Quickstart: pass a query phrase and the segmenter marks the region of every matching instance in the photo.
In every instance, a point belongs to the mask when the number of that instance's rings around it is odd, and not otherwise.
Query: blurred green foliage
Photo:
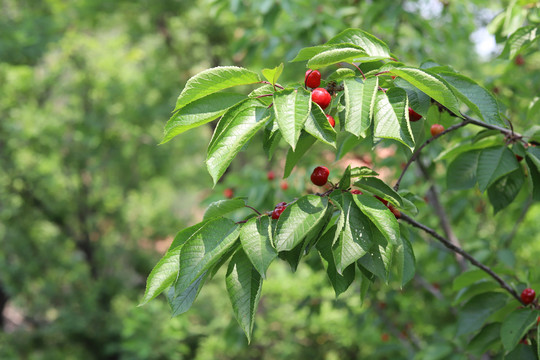
[[[339,0],[331,2],[299,0],[228,1],[220,0],[113,1],[97,0],[2,0],[0,24],[0,292],[1,320],[0,359],[267,359],[290,358],[336,359],[376,358],[463,359],[467,338],[455,338],[452,280],[461,272],[452,254],[429,241],[414,239],[419,274],[409,286],[374,284],[362,306],[355,287],[336,299],[316,256],[293,275],[284,263],[271,266],[264,288],[252,344],[248,348],[244,335],[234,320],[220,275],[207,285],[190,312],[172,320],[163,297],[137,309],[148,273],[177,230],[200,220],[205,204],[222,197],[224,188],[234,188],[236,196],[248,196],[251,206],[268,211],[277,201],[289,201],[306,190],[306,174],[322,157],[331,163],[334,159],[325,147],[316,147],[292,174],[285,191],[280,186],[285,148],[268,161],[256,141],[234,162],[226,178],[213,189],[203,161],[212,128],[200,128],[159,147],[164,124],[185,81],[200,70],[219,65],[239,65],[253,69],[272,68],[285,61],[284,80],[302,82],[304,69],[300,63],[288,64],[300,48],[321,43],[347,27],[365,28],[385,41],[402,61],[419,63],[429,58],[453,67],[497,92],[518,132],[539,121],[526,112],[535,94],[540,93],[539,51],[523,54],[523,65],[495,56],[501,49],[479,56],[472,41],[486,25],[509,5],[509,1],[390,1]],[[540,275],[537,264],[540,253],[540,210],[537,205],[524,212],[523,224],[512,229],[524,201],[515,201],[507,213],[494,216],[479,193],[444,193],[456,234],[468,251],[489,264],[497,265],[540,288]],[[377,168],[398,169],[404,158],[374,156],[369,148],[358,148],[357,159],[369,161]],[[422,195],[429,187],[410,172],[402,184]],[[439,226],[424,203],[420,219],[432,227]],[[277,180],[266,181],[266,170],[275,169]],[[511,32],[505,27],[497,29],[499,41]],[[520,25],[536,13],[517,14]],[[427,121],[447,122],[436,112]]]

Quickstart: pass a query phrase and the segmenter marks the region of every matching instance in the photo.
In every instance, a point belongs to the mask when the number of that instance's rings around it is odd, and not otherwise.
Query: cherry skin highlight
[[[321,80],[321,73],[317,70],[307,70],[305,74],[305,85],[308,87],[312,88],[316,88],[320,86]]]
[[[317,88],[312,91],[311,97],[312,101],[319,105],[323,110],[327,108],[331,102],[331,96],[326,89],[322,88]]]
[[[312,183],[318,186],[322,186],[326,184],[328,179],[329,173],[329,169],[323,166],[317,166],[313,171],[311,175],[311,179]]]

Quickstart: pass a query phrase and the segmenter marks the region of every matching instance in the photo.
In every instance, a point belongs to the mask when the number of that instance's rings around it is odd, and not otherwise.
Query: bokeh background
[[[164,296],[138,308],[147,276],[178,230],[199,221],[209,202],[224,198],[223,191],[229,187],[238,196],[249,196],[249,203],[263,211],[309,190],[305,174],[322,159],[337,169],[353,162],[373,166],[391,180],[406,159],[395,155],[391,146],[377,153],[361,148],[335,164],[335,154],[323,146],[315,147],[282,186],[284,147],[269,161],[257,140],[234,161],[229,172],[214,189],[203,164],[213,126],[200,127],[159,146],[164,126],[187,79],[203,69],[221,65],[237,65],[257,71],[284,63],[283,83],[304,81],[305,63],[289,63],[300,48],[320,44],[347,28],[361,28],[383,39],[400,60],[415,66],[428,59],[450,66],[494,91],[518,132],[540,122],[526,116],[530,101],[540,92],[539,51],[524,54],[519,61],[500,57],[502,40],[528,21],[538,21],[540,14],[529,1],[475,0],[258,0],[135,0],[0,0],[0,314],[0,359],[400,359],[470,359],[464,349],[467,339],[455,338],[456,296],[451,281],[462,271],[451,254],[423,238],[413,238],[419,273],[407,287],[374,283],[363,305],[354,286],[336,300],[317,255],[308,257],[294,274],[283,261],[272,265],[265,283],[252,342],[249,346],[231,311],[222,273],[206,285],[190,312],[172,319]],[[494,216],[485,196],[472,191],[443,194],[457,235],[475,256],[521,279],[540,278],[537,260],[540,256],[540,209],[521,198],[505,214]],[[428,187],[411,174],[403,183],[423,196]],[[422,221],[438,227],[427,206],[420,208]],[[276,180],[267,180],[268,170],[276,172]]]

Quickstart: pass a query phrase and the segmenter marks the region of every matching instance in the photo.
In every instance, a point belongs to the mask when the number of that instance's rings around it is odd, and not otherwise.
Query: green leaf
[[[494,291],[498,290],[501,286],[493,281],[485,280],[481,280],[469,286],[460,290],[456,298],[452,303],[454,305],[464,302],[477,295],[482,293]]]
[[[337,298],[339,295],[347,290],[354,280],[355,276],[355,266],[353,263],[344,269],[342,274],[338,274],[332,252],[332,244],[337,228],[335,224],[317,243],[316,247],[320,254],[328,277],[334,289]]]
[[[473,337],[467,347],[467,350],[473,354],[479,356],[486,353],[489,348],[494,344],[499,342],[501,323],[492,323],[483,327],[482,330]]]
[[[169,304],[171,308],[173,317],[177,316],[186,312],[190,309],[193,303],[200,292],[205,281],[208,276],[208,271],[206,271],[198,278],[181,293],[180,294],[176,294],[174,285],[170,287],[166,294]]]
[[[311,111],[311,97],[310,92],[302,88],[296,89],[285,89],[274,93],[274,109],[277,122],[284,139],[288,142],[294,151],[299,137],[302,129]]]
[[[226,286],[232,305],[235,316],[246,336],[249,344],[251,339],[251,335],[253,328],[255,315],[261,295],[262,281],[260,274],[252,265],[249,259],[241,248],[233,257],[229,264],[226,276]]]
[[[373,56],[390,57],[390,52],[388,46],[384,42],[372,35],[362,30],[358,29],[348,29],[343,31],[331,39],[326,43],[327,45],[341,43],[351,43],[355,45],[360,46],[369,56]]]
[[[284,251],[291,250],[302,241],[309,232],[323,219],[328,203],[328,199],[315,195],[307,195],[302,197],[295,202],[288,206],[278,219],[274,237],[274,243],[275,247],[278,251]]]
[[[447,188],[450,190],[459,190],[472,188],[476,184],[477,178],[477,168],[481,150],[473,150],[461,154],[456,157],[448,167],[447,174]]]
[[[355,204],[350,193],[342,193],[342,199],[343,203],[341,204],[342,210],[341,216],[343,217],[344,224],[339,236],[332,249],[337,270],[339,274],[343,274],[343,271],[351,264],[355,262],[368,252],[373,244],[371,230],[369,220],[358,208]]]
[[[400,195],[396,192],[389,186],[385,182],[378,178],[374,177],[364,177],[356,181],[354,185],[358,187],[374,194],[388,201],[394,205],[398,207],[403,207],[403,201]]]
[[[337,68],[331,75],[327,77],[327,82],[334,81],[337,83],[339,83],[345,79],[347,78],[354,77],[356,76],[356,72],[354,70],[347,68]]]
[[[324,51],[346,48],[353,48],[363,50],[360,46],[349,43],[335,43],[337,44],[325,45],[320,45],[301,49],[295,58],[290,62],[295,62],[308,60],[320,53]]]
[[[266,277],[266,272],[270,264],[277,256],[277,252],[272,245],[272,230],[269,217],[265,216],[262,217],[249,219],[242,228],[240,234],[240,240],[243,248],[246,254],[257,271],[258,271],[264,280]]]
[[[214,93],[194,101],[174,113],[165,126],[164,132],[164,136],[160,144],[166,143],[174,137],[186,131],[207,123],[217,118],[225,113],[230,108],[243,100],[248,99],[245,95],[233,93]]]
[[[400,236],[399,225],[393,213],[379,200],[372,196],[363,194],[365,195],[353,195],[353,198],[356,204],[359,208],[373,223],[390,244],[397,245],[399,242]]]
[[[295,166],[302,157],[316,141],[314,137],[305,132],[302,132],[300,137],[297,143],[296,150],[289,148],[287,153],[285,166],[284,171],[284,178],[287,178],[291,173]]]
[[[267,125],[264,130],[263,139],[263,148],[269,160],[271,159],[276,150],[278,145],[282,138],[281,133],[278,131],[279,127],[277,123],[274,118],[274,114],[271,114],[271,117]]]
[[[492,279],[487,273],[479,269],[470,270],[463,273],[459,275],[454,279],[453,284],[453,290],[456,291],[471,285],[475,283],[480,280],[487,279]]]
[[[536,42],[537,44],[539,38],[538,34],[540,33],[538,26],[534,25],[529,25],[518,29],[510,35],[500,56],[508,56],[508,59],[511,59],[515,57],[515,55],[522,51],[522,49],[527,47],[531,44]]]
[[[489,316],[506,305],[508,298],[506,294],[492,292],[481,294],[474,297],[465,304],[458,315],[457,334],[458,336],[474,332],[481,328]]]
[[[505,360],[538,360],[538,358],[534,351],[530,345],[522,344],[518,344],[518,346],[504,357]]]
[[[528,181],[531,188],[533,200],[538,201],[540,201],[540,172],[537,167],[534,163],[530,158],[528,155],[526,158],[526,163],[529,175],[528,177]]]
[[[490,201],[494,208],[494,214],[506,207],[516,198],[524,183],[523,169],[519,168],[498,180],[488,188],[488,196]]]
[[[283,71],[284,66],[282,62],[280,65],[272,69],[263,69],[262,72],[263,76],[274,86],[277,82],[278,78],[279,78]]]
[[[338,188],[344,190],[348,189],[351,185],[351,169],[350,164],[346,169],[338,185]]]
[[[312,135],[320,141],[325,143],[335,148],[336,148],[336,132],[329,122],[323,110],[317,104],[313,104],[311,109],[311,113],[306,120],[304,127],[305,131]]]
[[[480,191],[483,192],[497,180],[507,174],[517,169],[519,166],[514,154],[507,147],[503,146],[504,147],[495,147],[482,150],[478,160],[477,175],[477,179]]]
[[[392,88],[385,93],[383,92],[377,94],[374,111],[374,137],[381,138],[385,138],[397,140],[407,146],[412,151],[415,145],[411,127],[407,118],[408,114],[408,100],[406,91],[400,88]]]
[[[351,170],[351,178],[355,178],[367,176],[376,176],[379,174],[367,166],[363,166],[361,167],[356,167]]]
[[[447,81],[454,93],[463,102],[477,115],[486,123],[505,127],[506,125],[500,116],[498,103],[491,93],[471,79],[460,74],[448,72],[440,72],[437,74]]]
[[[338,140],[338,148],[336,152],[336,161],[340,159],[344,156],[355,147],[361,143],[362,142],[366,140],[367,139],[359,139],[355,136],[351,134],[345,133],[345,137],[339,137]]]
[[[206,225],[186,241],[182,248],[180,255],[180,267],[177,280],[175,286],[175,294],[182,294],[190,285],[206,271],[210,269],[233,244],[238,237],[240,231],[239,226],[229,219],[223,218],[216,218],[206,223]]]
[[[182,108],[193,101],[200,99],[206,96],[231,87],[256,83],[260,81],[258,74],[243,68],[231,66],[224,67],[215,67],[201,72],[189,79],[177,100],[176,104],[175,111]]]
[[[345,130],[359,137],[365,137],[367,129],[370,127],[374,111],[374,107],[378,85],[378,77],[372,77],[363,81],[358,78],[348,78],[343,80],[345,99],[345,122],[344,126]]]
[[[241,209],[245,207],[245,200],[237,198],[235,199],[220,200],[211,203],[207,208],[204,214],[203,219],[209,219],[215,217],[219,217],[234,211]]]
[[[513,312],[503,321],[500,332],[501,340],[506,351],[510,351],[514,349],[518,343],[525,335],[536,323],[538,315],[538,312],[527,308],[523,309],[519,309]]]
[[[253,135],[264,126],[269,115],[269,111],[256,100],[249,100],[236,109],[232,108],[222,117],[214,133],[208,149],[206,163],[209,172],[212,177],[215,185],[223,174],[236,155]]]
[[[395,257],[394,263],[396,264],[397,273],[398,277],[398,281],[400,281],[402,287],[407,283],[414,277],[415,271],[416,262],[413,250],[412,245],[409,239],[410,235],[409,229],[404,225],[400,223],[400,241],[396,247],[394,255]]]
[[[138,306],[142,306],[157,296],[174,282],[178,273],[180,265],[180,259],[179,255],[182,247],[188,239],[198,232],[207,222],[201,222],[201,223],[194,225],[183,230],[178,233],[166,254],[162,258],[155,266],[147,278],[146,290],[143,298]]]
[[[447,108],[455,114],[459,116],[459,104],[457,99],[451,90],[441,78],[424,70],[405,67],[398,68],[390,69],[390,74],[398,76],[410,83],[429,96]]]
[[[326,50],[314,56],[308,61],[307,66],[311,69],[317,69],[338,63],[343,62],[348,63],[352,63],[356,59],[364,57],[368,60],[364,62],[383,60],[387,57],[368,57],[366,53],[362,50],[355,48],[340,48],[338,49],[334,49]]]
[[[265,106],[269,106],[272,104],[273,100],[273,96],[272,96],[275,90],[273,86],[269,84],[265,84],[255,89],[251,92],[250,92],[248,96],[253,99],[256,98]]]

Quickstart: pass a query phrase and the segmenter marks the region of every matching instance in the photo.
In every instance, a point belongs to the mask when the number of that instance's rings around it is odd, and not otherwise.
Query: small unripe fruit
[[[416,113],[410,106],[408,110],[409,114],[409,121],[414,122],[419,121],[422,117],[423,116],[417,113]]]
[[[317,70],[307,70],[305,74],[305,85],[308,87],[312,88],[316,88],[320,86],[321,80],[321,73]]]
[[[326,184],[328,179],[329,173],[329,169],[323,166],[317,166],[313,171],[311,175],[311,179],[312,183],[318,186],[322,186]]]
[[[272,180],[274,180],[275,176],[274,172],[270,170],[271,171],[268,171],[267,175],[267,179],[271,181]]]
[[[361,195],[363,194],[363,192],[357,189],[354,189],[350,190],[351,195],[352,194]]]
[[[283,190],[287,190],[288,188],[288,183],[286,181],[282,181],[280,185],[281,189]]]
[[[329,105],[331,102],[331,96],[326,89],[322,88],[317,88],[312,91],[311,97],[312,101],[319,105],[322,109],[326,109]]]
[[[234,196],[234,192],[233,189],[229,188],[226,188],[223,193],[226,198],[230,199]]]
[[[533,302],[536,295],[535,291],[533,289],[529,288],[526,288],[521,294],[521,299],[524,304],[527,305]]]
[[[328,120],[328,121],[333,128],[335,127],[335,122],[334,118],[330,115],[326,115],[326,116]]]
[[[432,136],[436,136],[443,132],[445,130],[443,126],[439,124],[435,124],[431,126],[430,131]]]

